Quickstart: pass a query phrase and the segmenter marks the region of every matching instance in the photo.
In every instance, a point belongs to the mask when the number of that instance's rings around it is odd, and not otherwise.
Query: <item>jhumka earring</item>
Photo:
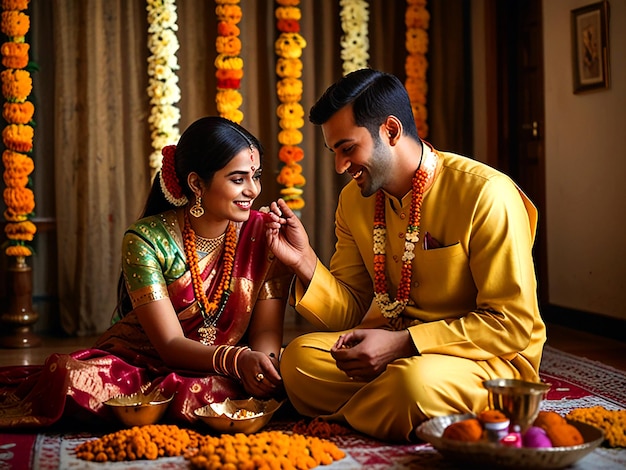
[[[201,196],[196,196],[195,202],[193,206],[189,209],[189,213],[194,217],[197,218],[201,217],[204,213],[204,209],[201,204]]]

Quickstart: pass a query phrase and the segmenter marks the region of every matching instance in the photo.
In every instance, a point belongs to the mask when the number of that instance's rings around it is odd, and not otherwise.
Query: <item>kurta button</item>
[[[405,213],[401,213],[400,216],[401,219],[405,219],[406,218],[406,214]]]
[[[413,287],[419,287],[419,282],[415,281],[414,283],[413,281]]]
[[[398,261],[398,257],[397,255],[393,255],[393,259],[396,263]]]
[[[400,238],[404,238],[405,236],[406,235],[402,232],[400,232],[399,234],[398,232],[398,237]]]

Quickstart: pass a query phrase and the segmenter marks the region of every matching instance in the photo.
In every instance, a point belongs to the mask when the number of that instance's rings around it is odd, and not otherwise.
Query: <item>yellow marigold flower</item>
[[[283,6],[276,8],[275,13],[275,17],[280,20],[283,19],[300,21],[301,17],[301,10],[298,8],[290,6],[282,7]]]
[[[239,70],[243,69],[243,59],[240,57],[233,57],[223,54],[218,54],[214,62],[215,67],[218,69],[226,69]]]
[[[302,54],[302,49],[307,46],[305,40],[299,33],[281,33],[275,43],[275,53],[279,56],[284,58],[295,59],[300,58]]]
[[[30,189],[22,187],[12,188],[9,187],[4,189],[3,195],[6,205],[18,214],[29,214],[33,212],[35,206],[34,195]]]
[[[298,129],[303,127],[304,125],[304,119],[302,118],[297,118],[287,117],[285,118],[280,120],[279,122],[279,126],[283,129]]]
[[[282,119],[290,117],[293,118],[304,118],[304,109],[300,103],[296,102],[290,102],[288,103],[283,103],[278,106],[276,112],[278,117]]]
[[[298,79],[284,78],[276,83],[277,90],[277,94],[280,101],[284,103],[289,102],[295,102],[299,101],[302,97],[303,89],[303,85],[302,81]]]
[[[5,248],[5,253],[7,256],[20,257],[24,257],[31,256],[32,252],[30,248],[26,246],[22,245],[12,245]]]
[[[219,21],[224,21],[234,23],[236,24],[240,22],[242,17],[242,11],[240,6],[235,4],[225,4],[216,6],[215,12],[217,17]]]
[[[28,101],[25,101],[21,103],[4,102],[2,115],[7,123],[18,124],[27,124],[31,122],[34,114],[34,106],[32,102]]]
[[[238,124],[239,124],[243,121],[244,115],[242,111],[238,109],[233,109],[223,112],[221,115],[222,117]]]
[[[10,149],[19,152],[28,152],[32,150],[33,143],[34,131],[32,127],[28,125],[18,124],[10,124],[5,127],[2,132],[2,138],[6,146]]]
[[[7,68],[22,69],[28,64],[29,57],[28,53],[30,45],[26,43],[10,42],[4,42],[0,48],[0,52],[2,55],[2,64]]]
[[[241,1],[239,0],[216,0],[216,3],[219,4],[237,4]]]
[[[29,0],[2,0],[1,6],[2,5],[2,10],[26,10],[28,7]]]
[[[280,131],[277,138],[279,143],[283,145],[297,145],[301,143],[303,139],[302,133],[297,129],[285,129]]]
[[[284,78],[288,77],[291,78],[301,78],[302,75],[303,65],[301,60],[296,58],[282,58],[282,57],[277,60],[276,69],[276,73],[279,77]]]
[[[243,98],[240,92],[236,90],[232,89],[224,89],[218,91],[216,95],[216,100],[217,108],[220,113],[229,111],[240,107],[243,101]]]
[[[216,41],[216,49],[219,54],[224,54],[232,56],[239,55],[240,51],[241,53],[242,45],[241,40],[235,36],[217,36]]]
[[[7,223],[5,227],[5,232],[8,238],[12,240],[32,241],[37,230],[35,224],[28,220],[23,222],[13,223]]]
[[[30,17],[20,11],[3,11],[1,15],[0,28],[3,33],[10,38],[21,37],[25,36],[30,27]]]

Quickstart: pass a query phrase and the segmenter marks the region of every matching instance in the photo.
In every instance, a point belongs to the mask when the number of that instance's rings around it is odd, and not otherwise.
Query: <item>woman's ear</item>
[[[187,178],[187,183],[192,192],[197,196],[202,195],[204,187],[202,180],[196,172],[190,172]]]

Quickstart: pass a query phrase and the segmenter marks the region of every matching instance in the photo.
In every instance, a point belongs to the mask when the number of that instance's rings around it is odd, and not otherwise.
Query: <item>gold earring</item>
[[[195,202],[193,206],[191,207],[189,211],[192,216],[196,218],[197,218],[201,217],[204,213],[205,212],[203,207],[202,206],[201,196],[196,196]]]

